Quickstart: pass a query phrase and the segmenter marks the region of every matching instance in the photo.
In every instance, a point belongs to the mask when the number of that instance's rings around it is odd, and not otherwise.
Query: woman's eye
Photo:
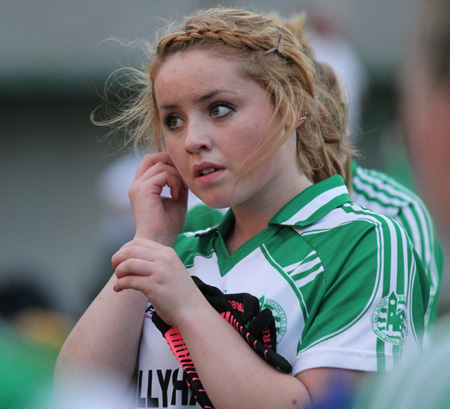
[[[222,103],[223,104],[217,104],[213,106],[212,105],[211,112],[210,110],[212,116],[217,117],[224,117],[230,113],[232,111],[234,111],[235,110],[231,107]]]
[[[178,128],[181,125],[182,121],[181,119],[175,116],[171,115],[170,115],[165,118],[165,124],[169,130],[174,130]]]

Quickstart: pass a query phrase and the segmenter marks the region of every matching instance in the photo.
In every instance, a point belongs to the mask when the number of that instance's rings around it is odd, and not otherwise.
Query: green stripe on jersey
[[[276,313],[279,351],[292,360],[294,367],[303,370],[302,362],[308,362],[307,367],[314,367],[317,354],[317,366],[327,365],[359,370],[392,369],[404,348],[415,350],[420,348],[425,303],[427,299],[427,280],[420,265],[416,267],[415,256],[405,233],[398,223],[351,202],[342,179],[337,175],[310,187],[293,199],[274,216],[267,227],[230,255],[227,251],[225,241],[234,224],[234,216],[231,209],[215,229],[180,235],[174,247],[189,272],[225,292],[249,292],[268,305]],[[365,360],[344,358],[349,355],[366,356]]]

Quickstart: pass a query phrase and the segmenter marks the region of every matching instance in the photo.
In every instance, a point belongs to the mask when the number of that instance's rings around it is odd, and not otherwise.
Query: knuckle
[[[131,198],[136,195],[138,191],[138,187],[136,182],[133,182],[130,186],[128,190],[128,196]]]
[[[160,250],[160,256],[163,261],[167,262],[173,259],[176,255],[172,248],[169,248],[167,247]]]
[[[118,264],[117,258],[114,254],[111,258],[111,264],[114,270],[117,268]]]
[[[127,269],[134,272],[140,270],[141,264],[141,260],[133,258],[131,258],[125,261]]]

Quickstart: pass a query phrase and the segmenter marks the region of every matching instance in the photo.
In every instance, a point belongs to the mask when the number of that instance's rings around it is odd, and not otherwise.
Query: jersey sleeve
[[[430,284],[430,299],[425,320],[425,326],[430,330],[433,326],[437,315],[439,296],[442,280],[444,260],[443,252],[438,239],[433,221],[428,211],[420,199],[416,198],[403,207],[394,218],[403,226],[411,240],[418,255],[422,263]]]
[[[308,307],[309,313],[298,349],[298,353],[294,367],[294,374],[310,368],[329,367],[367,371],[379,371],[392,370],[401,360],[402,355],[421,348],[424,324],[424,316],[428,302],[429,285],[421,264],[404,229],[394,220],[374,214],[368,214],[358,220],[333,230],[332,236],[326,233],[313,235],[313,247],[317,248],[324,269],[323,280],[310,284],[316,289],[308,289],[316,293]],[[332,241],[333,245],[324,245],[316,241]]]

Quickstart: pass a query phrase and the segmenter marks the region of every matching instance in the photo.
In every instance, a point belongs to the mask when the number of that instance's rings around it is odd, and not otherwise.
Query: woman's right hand
[[[181,176],[167,153],[166,152],[145,155],[137,169],[135,177],[129,190],[129,196],[134,216],[136,227],[135,238],[149,239],[168,246],[172,245],[183,226],[187,209],[188,190]],[[160,196],[166,184],[170,189],[171,197]]]

